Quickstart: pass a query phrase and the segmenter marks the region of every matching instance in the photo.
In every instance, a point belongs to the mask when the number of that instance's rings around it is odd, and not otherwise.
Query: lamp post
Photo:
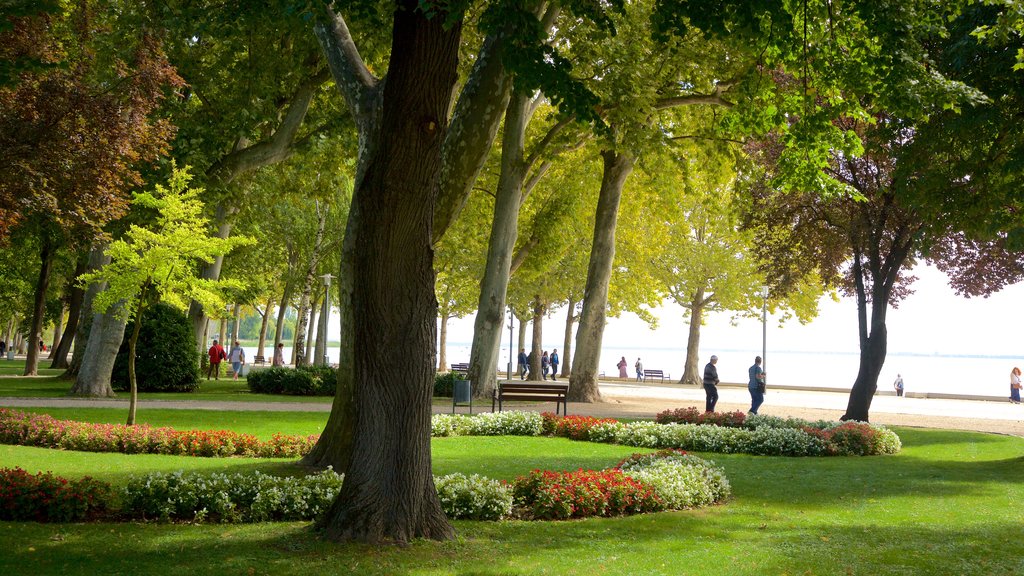
[[[766,328],[767,308],[767,300],[769,293],[769,286],[761,286],[760,293],[763,299],[762,320],[762,370],[765,370],[766,362],[766,336],[767,332]]]
[[[328,339],[327,335],[329,322],[329,313],[330,309],[329,300],[329,291],[331,280],[335,277],[328,273],[320,276],[325,285],[325,291],[318,330],[317,339],[315,349],[315,356],[317,360],[316,364],[329,365],[329,359],[327,351]]]
[[[507,379],[510,380],[512,379],[511,375],[512,373],[514,349],[513,338],[514,319],[515,319],[513,310],[509,305],[509,323],[508,327],[510,335],[510,341],[509,358],[507,372]]]

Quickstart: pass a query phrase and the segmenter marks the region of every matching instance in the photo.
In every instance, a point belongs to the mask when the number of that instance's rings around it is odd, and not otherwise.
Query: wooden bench
[[[254,365],[265,365],[266,361],[265,356],[259,355],[258,355],[254,357],[253,362]]]
[[[567,415],[567,397],[568,383],[549,382],[503,381],[498,383],[492,399],[492,412],[495,412],[495,403],[497,403],[497,410],[502,412],[502,404],[504,400],[515,400],[554,401],[556,405],[556,415],[560,404],[562,408],[562,416]]]
[[[664,382],[666,376],[662,370],[651,370],[643,369],[643,379],[645,382],[650,378],[659,378],[662,383]]]
[[[454,363],[450,365],[450,372],[460,373],[464,375],[468,373],[469,367],[469,363]]]

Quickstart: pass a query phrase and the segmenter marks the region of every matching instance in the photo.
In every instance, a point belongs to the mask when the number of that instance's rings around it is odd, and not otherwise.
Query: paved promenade
[[[878,394],[871,404],[871,420],[876,423],[961,429],[1015,434],[1024,436],[1024,406],[1003,402],[960,399],[904,398]],[[602,382],[600,388],[604,401],[597,403],[569,403],[569,414],[627,418],[651,418],[662,410],[690,406],[703,408],[705,395],[702,388],[674,384],[656,385]],[[790,416],[811,419],[837,419],[844,413],[849,394],[843,390],[834,392],[774,389],[769,388],[761,413],[779,416]],[[188,409],[329,412],[331,404],[325,401],[260,402],[139,400],[139,409]],[[127,408],[127,399],[25,398],[1,397],[0,406],[11,407],[104,407]],[[745,387],[721,386],[718,411],[747,410],[749,406],[749,395]],[[530,403],[516,408],[535,410],[553,410],[552,403]],[[490,411],[490,401],[474,404],[473,412]],[[451,406],[435,402],[434,412],[451,412]],[[457,412],[468,413],[469,407],[459,405]]]

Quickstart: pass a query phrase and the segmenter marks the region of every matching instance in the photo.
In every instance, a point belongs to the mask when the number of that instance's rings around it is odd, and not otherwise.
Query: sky
[[[1012,285],[986,298],[964,298],[955,294],[946,282],[945,275],[933,267],[921,265],[911,272],[919,278],[912,287],[915,291],[895,309],[890,308],[887,318],[890,353],[1003,356],[1024,356],[1024,282]],[[858,350],[856,301],[842,297],[837,303],[825,297],[821,302],[818,318],[803,326],[794,319],[779,327],[778,320],[769,315],[767,337],[769,350],[831,352],[854,352]],[[688,329],[682,308],[670,303],[654,311],[660,323],[654,330],[632,313],[609,319],[604,333],[603,348],[685,347]],[[732,326],[729,313],[710,315],[701,331],[701,348],[761,349],[762,332],[760,320],[742,319]],[[561,347],[565,310],[557,310],[545,322],[545,348]],[[449,321],[449,342],[472,342],[473,316],[464,318]]]

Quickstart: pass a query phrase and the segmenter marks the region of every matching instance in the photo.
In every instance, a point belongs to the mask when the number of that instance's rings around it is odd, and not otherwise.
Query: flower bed
[[[251,435],[227,431],[176,430],[167,427],[135,426],[88,423],[56,419],[48,415],[23,412],[0,408],[0,443],[7,444],[96,452],[145,453],[213,457],[236,456],[259,457],[297,457],[309,452],[317,436],[298,436],[276,435],[269,441],[262,441]]]
[[[74,522],[93,518],[104,513],[108,507],[113,493],[108,484],[87,477],[74,481],[55,476],[48,472],[32,475],[20,468],[2,468],[0,472],[0,521]]]
[[[434,415],[432,421],[433,436],[514,434],[523,435],[539,435],[543,433],[580,440],[653,448],[675,448],[692,451],[784,456],[876,455],[897,453],[901,448],[899,436],[884,427],[858,422],[815,422],[759,416],[746,417],[743,413],[727,413],[714,418],[719,425],[645,422],[622,423],[610,418],[602,419],[583,416],[564,417],[548,412],[539,415],[531,412],[502,412],[477,415]],[[662,412],[661,420],[699,418],[695,408]]]

